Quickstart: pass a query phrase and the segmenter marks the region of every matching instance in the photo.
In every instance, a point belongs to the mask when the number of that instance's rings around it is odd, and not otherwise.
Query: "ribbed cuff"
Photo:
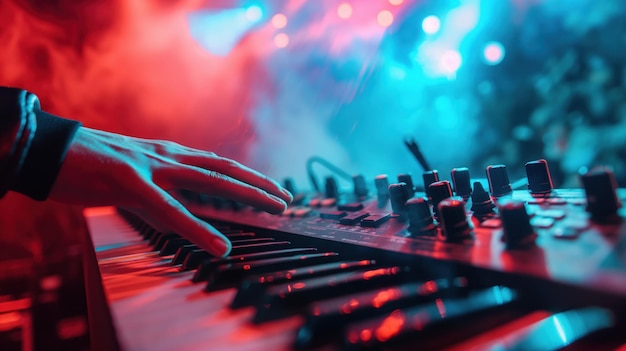
[[[12,190],[22,193],[36,200],[45,200],[50,192],[53,186],[66,154],[81,123],[77,121],[61,118],[39,110],[36,111],[37,127],[36,132],[20,173],[17,178]]]

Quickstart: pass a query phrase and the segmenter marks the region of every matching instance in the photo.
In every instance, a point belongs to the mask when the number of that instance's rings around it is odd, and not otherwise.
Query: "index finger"
[[[179,162],[217,172],[253,186],[261,189],[268,193],[280,198],[288,204],[293,200],[292,194],[284,188],[276,181],[265,175],[238,162],[230,159],[214,155],[210,155],[197,153],[193,153],[185,155],[177,161]]]

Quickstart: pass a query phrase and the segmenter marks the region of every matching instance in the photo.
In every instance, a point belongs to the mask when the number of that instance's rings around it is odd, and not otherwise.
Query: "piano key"
[[[377,262],[374,260],[362,260],[358,261],[343,261],[299,268],[267,274],[250,277],[242,281],[233,300],[230,305],[230,309],[237,309],[242,307],[251,306],[265,291],[269,286],[284,283],[290,281],[294,281],[342,272],[347,272],[374,266]]]
[[[208,259],[202,262],[192,278],[192,282],[199,282],[207,279],[210,273],[216,270],[219,266],[232,263],[253,261],[272,258],[293,256],[314,253],[318,252],[316,248],[290,248],[292,249],[277,250],[260,252],[249,254],[247,254]]]
[[[164,233],[155,230],[155,231],[152,232],[148,239],[148,244],[151,246],[153,246],[156,242]]]
[[[189,253],[195,250],[201,250],[198,246],[194,244],[186,245],[179,248],[176,253],[171,263],[172,265],[176,265],[183,264],[186,258]],[[255,233],[249,232],[244,232],[246,233],[241,232],[230,236],[231,243],[235,246],[236,244],[254,237],[256,236]]]
[[[409,267],[401,267],[395,266],[362,271],[333,274],[334,275],[296,281],[269,287],[262,299],[259,300],[256,306],[257,310],[253,320],[254,324],[285,317],[302,310],[311,302],[361,291],[366,289],[392,285],[412,278],[417,280],[415,272]]]
[[[257,237],[256,233],[252,232],[236,232],[238,233],[226,234],[225,235],[228,239],[232,241],[235,240],[244,239],[248,239]]]
[[[179,248],[185,245],[189,245],[192,243],[188,240],[183,238],[174,238],[166,241],[159,253],[159,256],[166,256],[173,255],[177,252],[178,248]]]
[[[339,339],[343,326],[349,323],[391,312],[396,309],[431,301],[437,298],[466,296],[469,290],[467,279],[460,278],[432,280],[424,282],[412,282],[399,285],[325,300],[312,303],[308,308],[307,318],[298,331],[295,345],[295,349],[308,349],[314,346],[319,346],[321,342],[333,339]]]
[[[189,244],[191,245],[184,245],[181,247],[179,247],[174,256],[174,257],[171,262],[171,265],[179,265],[183,263],[189,253],[195,250],[199,250],[198,246],[194,244]]]
[[[144,224],[141,228],[139,232],[140,236],[141,236],[146,240],[148,240],[153,233],[154,232],[156,232],[156,230],[150,226],[146,224]]]
[[[234,287],[243,279],[247,276],[273,272],[286,269],[291,269],[338,261],[339,257],[336,252],[324,252],[326,253],[311,254],[277,258],[223,265],[209,275],[207,279],[208,282],[205,291],[214,291]]]
[[[410,308],[402,309],[397,309],[388,314],[347,325],[344,340],[346,350],[390,349],[402,345],[419,345],[420,349],[437,349],[447,346],[522,315],[524,310],[515,304],[517,297],[515,292],[507,288],[497,286],[470,294],[468,298],[451,298],[437,299],[433,302]]]
[[[234,256],[259,252],[283,249],[291,247],[291,243],[288,241],[272,241],[266,242],[249,244],[237,245],[234,242],[232,248],[230,255],[234,255]],[[203,261],[214,257],[213,255],[206,251],[199,249],[190,252],[184,260],[181,267],[181,271],[185,271],[197,268]]]
[[[154,251],[161,251],[167,240],[172,239],[180,238],[181,237],[177,234],[173,233],[166,233],[168,234],[163,234],[158,237],[153,246],[152,246]]]

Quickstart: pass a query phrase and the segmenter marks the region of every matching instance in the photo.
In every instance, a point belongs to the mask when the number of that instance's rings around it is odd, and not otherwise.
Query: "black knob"
[[[283,184],[284,188],[294,195],[297,193],[294,180],[291,178],[285,178],[283,182]]]
[[[402,217],[404,217],[406,213],[405,206],[406,201],[410,198],[408,195],[407,187],[406,183],[395,183],[389,185],[388,190],[390,200],[393,213],[398,214]]]
[[[388,198],[389,194],[388,193],[388,189],[389,185],[388,178],[386,174],[382,174],[375,177],[375,186],[377,193],[378,198]]]
[[[507,171],[505,165],[491,165],[486,168],[486,172],[491,194],[491,195],[495,197],[499,197],[513,193],[512,190]]]
[[[406,203],[405,207],[409,222],[408,230],[412,236],[432,236],[436,235],[436,228],[434,224],[433,217],[427,200],[420,197],[410,198]]]
[[[495,210],[494,212],[495,205],[492,200],[488,192],[484,188],[480,182],[474,182],[474,187],[471,195],[472,203],[471,210],[474,214],[474,216],[480,220],[495,215]]]
[[[549,170],[548,164],[546,160],[542,159],[528,162],[525,166],[528,182],[528,188],[531,194],[544,194],[549,193],[553,190],[553,185]]]
[[[617,211],[622,205],[616,193],[616,182],[612,171],[605,167],[598,167],[580,176],[585,190],[587,203],[586,210],[590,213],[593,220],[603,222],[603,221],[618,220]]]
[[[328,198],[337,198],[339,194],[338,187],[335,177],[329,176],[325,178],[325,197]]]
[[[423,181],[425,192],[429,200],[431,198],[429,186],[433,183],[439,181],[438,171],[436,170],[430,170],[432,171],[427,171],[422,174]]]
[[[529,247],[534,245],[537,235],[530,223],[530,219],[526,209],[524,201],[509,199],[499,203],[499,213],[502,221],[503,231],[503,235],[502,239],[506,244],[506,249],[517,249]]]
[[[431,195],[431,200],[435,219],[439,220],[438,215],[438,206],[441,201],[452,196],[451,186],[449,181],[443,180],[445,181],[440,181],[432,183],[429,187]]]
[[[352,177],[353,181],[354,189],[354,193],[357,198],[363,198],[367,197],[368,193],[368,190],[366,184],[365,179],[363,175],[355,175]]]
[[[398,182],[399,183],[403,183],[407,184],[407,191],[410,192],[410,197],[412,197],[414,193],[414,186],[412,178],[410,174],[400,174],[397,176]]]
[[[465,209],[465,202],[463,198],[458,196],[454,196],[443,200],[438,204],[439,220],[441,224],[442,233],[446,241],[452,242],[461,241],[471,237],[472,227],[468,221]]]
[[[461,196],[466,202],[468,200],[472,192],[472,187],[470,177],[469,169],[465,167],[460,168],[453,168],[451,172],[451,176],[453,187],[454,192],[457,196]]]

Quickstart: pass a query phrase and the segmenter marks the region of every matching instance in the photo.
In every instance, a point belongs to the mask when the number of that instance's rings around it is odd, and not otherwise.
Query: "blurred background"
[[[5,0],[0,3],[0,63],[0,85],[19,86],[37,93],[47,111],[82,121],[86,126],[142,137],[168,139],[237,159],[278,179],[294,177],[299,188],[309,188],[304,164],[312,156],[321,156],[351,174],[363,173],[368,180],[381,173],[412,173],[417,177],[423,170],[404,145],[405,138],[415,138],[430,164],[446,178],[453,167],[469,167],[473,177],[483,177],[487,164],[506,164],[512,180],[524,177],[524,162],[541,158],[548,159],[556,187],[578,186],[577,174],[582,167],[611,165],[621,186],[626,186],[626,23],[626,11],[621,0],[314,0],[215,0]]]

